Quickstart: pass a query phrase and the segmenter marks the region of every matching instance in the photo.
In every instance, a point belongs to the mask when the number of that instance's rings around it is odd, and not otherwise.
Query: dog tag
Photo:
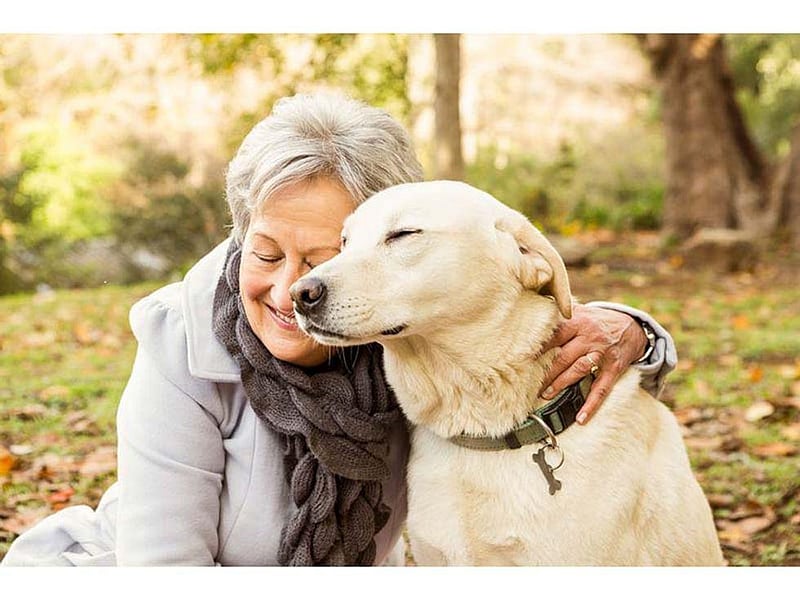
[[[545,453],[548,446],[542,446],[537,453],[532,454],[533,460],[540,468],[549,486],[549,491],[550,495],[554,495],[562,486],[561,482],[554,477],[554,470],[546,461]]]

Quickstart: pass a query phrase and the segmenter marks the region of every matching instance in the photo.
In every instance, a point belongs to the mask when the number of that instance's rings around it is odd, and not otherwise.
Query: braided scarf
[[[279,564],[295,566],[326,565],[372,565],[376,551],[374,536],[388,521],[390,510],[382,501],[382,482],[389,478],[388,439],[390,427],[400,416],[394,397],[383,377],[380,346],[376,344],[348,349],[351,360],[334,358],[326,369],[304,369],[275,358],[253,332],[246,317],[239,291],[239,271],[242,247],[231,241],[224,271],[216,289],[213,310],[214,333],[239,364],[245,393],[254,411],[265,424],[281,438],[284,448],[284,469],[296,510],[282,529],[278,557]]]

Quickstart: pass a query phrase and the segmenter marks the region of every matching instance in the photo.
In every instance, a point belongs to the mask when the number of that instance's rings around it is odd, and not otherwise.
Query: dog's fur
[[[409,495],[408,532],[416,562],[427,565],[719,565],[723,563],[710,508],[692,473],[675,418],[663,405],[640,389],[638,371],[630,368],[619,380],[587,427],[574,425],[557,437],[567,459],[556,474],[564,487],[551,497],[543,473],[531,458],[538,446],[491,452],[463,449],[445,438],[459,434],[502,436],[525,419],[529,412],[546,402],[535,396],[554,354],[538,352],[563,317],[570,316],[572,300],[565,265],[549,242],[524,217],[487,194],[462,183],[440,181],[400,185],[373,196],[345,221],[343,251],[294,284],[293,296],[310,283],[325,285],[325,296],[310,308],[294,303],[299,324],[321,343],[340,346],[377,341],[385,347],[385,374],[413,428],[408,473]]]

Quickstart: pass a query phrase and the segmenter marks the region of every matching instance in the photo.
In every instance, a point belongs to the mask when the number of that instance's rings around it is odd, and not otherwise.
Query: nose
[[[302,312],[306,312],[320,305],[326,294],[326,287],[324,283],[320,278],[314,277],[303,277],[290,287],[290,295],[296,306]]]

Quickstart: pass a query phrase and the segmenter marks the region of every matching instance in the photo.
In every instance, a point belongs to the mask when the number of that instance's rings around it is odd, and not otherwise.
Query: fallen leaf
[[[742,330],[749,329],[751,325],[749,317],[745,314],[734,316],[731,320],[733,328],[738,330]]]
[[[41,332],[37,332],[31,333],[23,337],[21,341],[23,347],[34,348],[38,348],[53,345],[56,341],[57,337],[55,331],[45,331]]]
[[[55,386],[50,386],[40,391],[38,395],[39,398],[44,401],[48,401],[57,398],[61,398],[69,396],[70,392],[69,388],[59,385],[53,385]]]
[[[677,254],[669,257],[669,265],[674,269],[678,269],[683,266],[685,260],[683,256]]]
[[[749,422],[753,423],[773,414],[776,408],[769,402],[762,400],[758,400],[749,406],[745,413],[745,419]]]
[[[772,400],[775,405],[790,408],[794,408],[800,410],[800,396],[794,396],[792,397],[778,397]]]
[[[64,488],[50,494],[47,499],[48,503],[52,504],[65,503],[74,495],[75,491],[72,487],[69,486]]]
[[[733,506],[735,503],[735,497],[730,494],[707,494],[707,498],[709,503],[712,508],[727,508]]]
[[[726,517],[728,520],[735,521],[754,516],[774,516],[774,512],[769,508],[752,499],[748,499],[742,503],[732,512]]]
[[[13,444],[8,447],[11,453],[17,456],[23,456],[32,453],[34,449],[33,446],[27,445],[15,445]]]
[[[73,327],[73,335],[78,343],[82,345],[92,345],[98,342],[102,337],[102,332],[93,328],[86,322],[78,322]]]
[[[750,382],[755,383],[760,382],[763,378],[764,373],[762,367],[756,365],[749,368],[747,372],[747,377]]]
[[[16,462],[15,458],[9,450],[4,447],[5,446],[0,445],[0,476],[8,474],[11,470]]]
[[[698,395],[702,397],[709,397],[713,395],[713,390],[711,385],[706,381],[702,379],[696,379],[693,386]]]
[[[770,457],[780,457],[791,456],[797,453],[797,446],[794,444],[779,441],[757,446],[752,449],[752,453],[758,456],[767,458]]]
[[[65,422],[70,431],[77,433],[82,433],[92,435],[99,435],[99,428],[93,419],[91,419],[86,411],[72,411],[65,416]]]
[[[776,519],[765,516],[757,516],[755,517],[749,517],[736,522],[736,526],[744,533],[749,536],[764,530],[772,526]]]
[[[800,379],[800,362],[792,364],[783,364],[778,366],[777,369],[778,373],[785,379]]]
[[[782,436],[790,440],[796,441],[800,440],[800,422],[796,422],[782,428],[781,428],[780,432]]]
[[[696,407],[681,407],[683,408],[678,408],[673,411],[674,414],[679,423],[683,425],[689,426],[703,419],[703,413],[701,409]]]
[[[50,412],[45,406],[38,404],[33,404],[17,408],[7,409],[4,413],[11,417],[26,421],[33,420],[44,417]]]
[[[722,366],[729,367],[733,367],[737,366],[741,363],[741,359],[738,355],[732,354],[723,354],[717,357],[718,363]]]
[[[51,512],[47,506],[27,510],[19,511],[11,517],[0,521],[0,529],[4,529],[18,535],[23,533]]]
[[[117,467],[116,450],[115,446],[106,446],[98,448],[88,455],[85,458],[79,469],[80,474],[85,477],[92,477],[114,471]]]
[[[723,444],[723,439],[719,435],[711,438],[701,437],[688,437],[684,439],[686,446],[692,449],[699,450],[720,450]]]

